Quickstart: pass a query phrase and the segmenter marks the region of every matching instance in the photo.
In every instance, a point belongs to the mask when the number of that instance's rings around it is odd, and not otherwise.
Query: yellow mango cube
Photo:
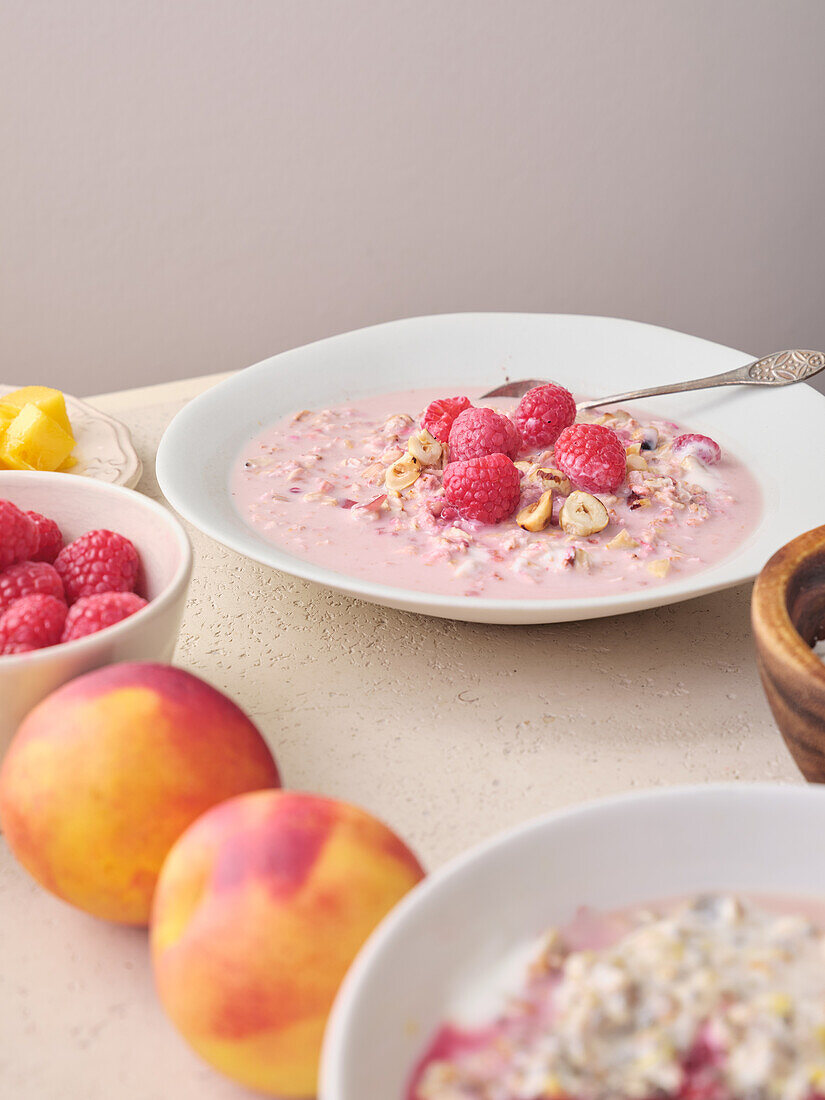
[[[45,414],[57,422],[66,433],[74,439],[73,433],[66,409],[64,396],[60,390],[42,386],[29,386],[14,391],[8,394],[0,396],[0,416],[4,407],[16,415],[28,404],[33,404]]]
[[[6,435],[7,429],[9,425],[17,415],[17,410],[0,406],[0,445],[1,447]],[[0,469],[6,468],[6,464],[0,459]]]
[[[57,470],[68,458],[74,446],[74,440],[59,423],[34,404],[26,405],[8,425],[0,443],[0,463],[13,469],[49,471]]]

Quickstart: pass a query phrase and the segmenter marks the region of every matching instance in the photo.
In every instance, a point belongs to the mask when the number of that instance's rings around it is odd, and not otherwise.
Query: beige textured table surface
[[[659,610],[577,624],[525,627],[471,625],[421,617],[361,603],[253,564],[191,530],[197,560],[176,661],[233,696],[256,720],[276,753],[286,784],[354,801],[383,817],[410,842],[430,869],[494,832],[556,807],[630,788],[718,780],[801,780],[773,723],[755,671],[748,619],[750,585]],[[60,903],[30,882],[1,845],[0,858],[0,1096],[22,1100],[222,1100],[250,1096],[200,1064],[168,1024],[154,999],[144,934],[102,924]],[[140,489],[159,499],[152,458],[163,429],[182,404],[214,379],[197,380],[99,398],[96,403],[129,424],[146,469]]]

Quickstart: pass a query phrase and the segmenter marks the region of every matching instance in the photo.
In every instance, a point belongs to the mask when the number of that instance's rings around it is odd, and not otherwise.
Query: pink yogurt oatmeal
[[[605,915],[584,910],[564,929],[549,931],[511,992],[482,1026],[444,1025],[438,1032],[411,1077],[406,1100],[647,1100],[672,1097],[681,1100],[815,1100],[825,1093],[825,909],[818,903],[772,898],[746,900],[730,896],[712,896]]]
[[[583,598],[639,590],[696,573],[726,558],[753,530],[761,514],[761,494],[750,472],[729,453],[713,466],[671,449],[671,444],[685,429],[667,420],[622,410],[581,414],[577,420],[613,427],[628,452],[627,477],[613,494],[595,494],[609,512],[608,527],[590,538],[571,535],[558,524],[564,494],[554,491],[551,523],[539,532],[521,529],[514,515],[493,526],[464,518],[444,500],[444,455],[436,465],[424,466],[414,483],[399,491],[385,486],[386,470],[406,455],[410,436],[417,432],[422,411],[441,394],[422,390],[379,395],[319,411],[298,411],[267,429],[244,449],[233,475],[232,491],[241,514],[255,531],[284,551],[335,571],[386,585],[439,594],[508,599]],[[523,450],[516,457],[522,472],[520,510],[539,501],[548,484],[538,470],[555,465],[553,447]],[[516,400],[501,399],[483,403],[507,415],[514,411]],[[476,403],[481,391],[468,392]]]

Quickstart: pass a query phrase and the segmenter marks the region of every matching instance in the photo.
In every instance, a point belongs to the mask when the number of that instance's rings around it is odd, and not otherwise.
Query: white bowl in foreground
[[[467,386],[497,386],[507,378],[552,378],[580,395],[600,395],[709,375],[743,365],[754,356],[678,332],[626,320],[587,316],[489,313],[433,316],[397,321],[341,335],[277,355],[236,374],[195,399],[173,419],[159,446],[156,468],[162,490],[174,508],[210,537],[258,562],[354,596],[391,607],[468,621],[500,623],[540,623],[592,618],[672,603],[753,579],[773,552],[796,535],[825,521],[825,435],[821,430],[825,399],[805,384],[776,389],[743,386],[658,397],[643,403],[653,416],[668,416],[692,430],[712,436],[748,466],[763,489],[765,508],[755,531],[726,558],[703,571],[640,589],[598,597],[501,599],[437,594],[391,586],[346,574],[346,552],[339,572],[278,548],[247,524],[233,503],[229,478],[243,448],[267,426],[299,408],[316,409],[383,392],[429,387],[440,395],[459,393]]]
[[[129,660],[170,660],[177,641],[192,565],[190,542],[180,523],[167,509],[137,492],[91,479],[61,474],[0,471],[0,499],[8,499],[24,510],[33,510],[57,520],[67,543],[90,529],[112,529],[131,539],[140,554],[142,569],[137,591],[150,601],[148,606],[127,619],[98,633],[66,644],[24,654],[0,657],[0,757],[22,719],[37,703],[57,687],[83,673],[111,663]]]
[[[509,953],[532,942],[551,925],[569,920],[581,904],[608,910],[662,898],[712,890],[825,896],[825,855],[811,839],[825,833],[825,790],[817,787],[766,785],[712,785],[656,790],[613,798],[547,816],[486,842],[427,878],[388,915],[361,951],[341,987],[325,1034],[319,1100],[405,1100],[407,1079],[434,1032],[457,1005],[473,1007],[485,990],[484,982]]]

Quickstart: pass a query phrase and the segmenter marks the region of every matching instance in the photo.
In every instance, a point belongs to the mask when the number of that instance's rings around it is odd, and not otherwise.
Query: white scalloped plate
[[[111,484],[134,488],[142,476],[142,464],[134,448],[129,431],[123,424],[75,397],[64,394],[68,413],[77,443],[74,454],[78,464],[69,472],[73,475],[86,476]],[[0,384],[0,397],[18,388],[12,385]]]

